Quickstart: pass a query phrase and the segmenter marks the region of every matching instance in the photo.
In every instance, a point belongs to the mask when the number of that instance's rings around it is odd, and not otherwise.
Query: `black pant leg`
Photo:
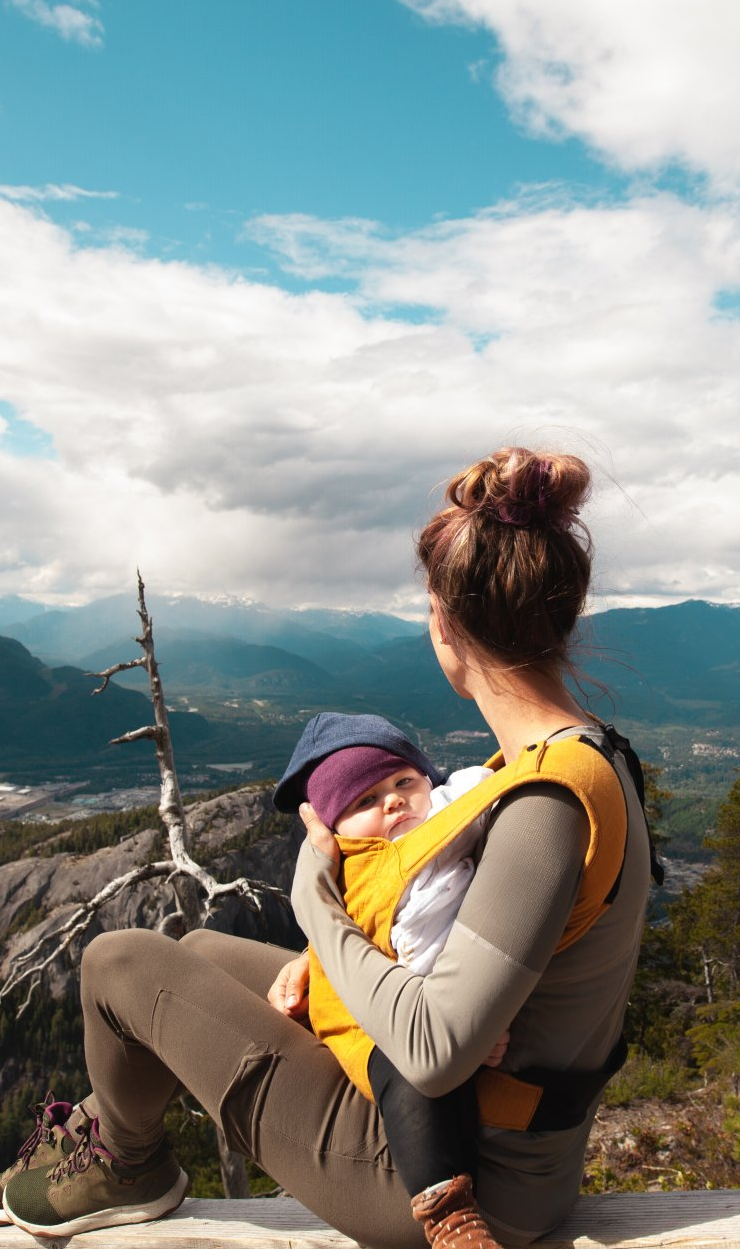
[[[478,1113],[473,1079],[440,1098],[430,1098],[423,1095],[404,1079],[383,1053],[375,1046],[368,1063],[368,1076],[376,1102],[381,1113],[393,1161],[410,1196],[415,1196],[429,1186],[463,1173],[471,1174],[475,1183],[477,1167],[477,1145]]]

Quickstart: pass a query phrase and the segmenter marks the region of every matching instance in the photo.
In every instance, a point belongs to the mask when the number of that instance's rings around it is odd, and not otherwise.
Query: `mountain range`
[[[141,693],[111,684],[103,697],[90,698],[95,685],[83,671],[70,665],[51,668],[45,665],[16,640],[0,636],[0,769],[25,773],[36,762],[47,769],[47,773],[76,772],[81,763],[103,762],[107,754],[114,764],[116,748],[108,745],[110,739],[152,720],[151,705]],[[210,740],[215,730],[203,716],[175,712],[172,716],[173,739],[186,754]],[[126,764],[140,763],[147,752],[147,743],[133,743],[125,748],[130,752]]]
[[[353,661],[359,652],[398,638],[418,636],[424,632],[423,625],[386,614],[345,612],[330,609],[276,610],[258,602],[178,596],[147,595],[148,609],[155,626],[158,642],[163,629],[181,637],[225,637],[256,645],[277,647],[334,670]],[[74,608],[51,609],[16,598],[0,598],[0,632],[21,641],[33,654],[52,666],[68,663],[85,666],[91,654],[103,651],[119,660],[136,651],[131,642],[138,627],[134,595],[117,594]]]
[[[166,694],[173,707],[173,733],[180,758],[194,762],[254,761],[256,775],[274,775],[285,763],[302,721],[321,709],[379,712],[435,743],[454,732],[485,734],[486,728],[475,705],[458,699],[438,669],[425,626],[386,614],[330,611],[280,611],[255,603],[151,596],[149,603]],[[120,674],[101,698],[89,700],[93,683],[85,674],[137,656],[135,603],[130,595],[118,595],[78,608],[52,611],[20,599],[0,601],[0,771],[10,772],[34,760],[52,769],[89,768],[92,761],[117,767],[108,739],[151,719],[142,672]],[[680,725],[715,730],[740,727],[740,608],[691,600],[678,605],[652,609],[615,609],[586,618],[574,654],[578,680],[589,693],[589,707],[606,718],[626,718],[648,725]]]

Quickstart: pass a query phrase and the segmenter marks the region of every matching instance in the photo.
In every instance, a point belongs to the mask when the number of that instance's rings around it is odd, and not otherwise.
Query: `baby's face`
[[[351,838],[377,838],[390,839],[410,831],[424,821],[431,808],[431,784],[428,778],[410,766],[390,775],[356,797],[335,821],[335,830],[339,836]]]

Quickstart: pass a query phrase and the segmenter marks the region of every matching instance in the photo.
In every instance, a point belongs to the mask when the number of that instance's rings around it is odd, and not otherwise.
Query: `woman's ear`
[[[449,639],[449,631],[444,620],[444,616],[433,593],[430,597],[430,618],[429,627],[432,646],[441,669],[457,694],[467,700],[475,697],[467,688],[468,674],[465,661],[465,653],[459,645],[452,646]]]
[[[430,596],[430,630],[434,641],[447,646],[448,642],[441,614],[436,596],[432,593]]]

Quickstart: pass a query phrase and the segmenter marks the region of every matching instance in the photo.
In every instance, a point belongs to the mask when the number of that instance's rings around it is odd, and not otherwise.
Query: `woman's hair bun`
[[[515,667],[534,666],[551,671],[566,663],[568,640],[587,597],[591,567],[591,538],[578,513],[589,493],[590,475],[586,463],[574,456],[507,447],[494,453],[458,473],[447,486],[447,504],[429,522],[420,535],[417,548],[437,610],[450,639],[463,647],[471,644]]]
[[[452,503],[471,513],[485,512],[501,523],[522,528],[535,526],[541,528],[551,527],[562,532],[569,530],[578,519],[580,508],[589,496],[590,472],[582,460],[572,455],[539,453],[519,447],[501,449],[461,473],[452,480],[448,489],[448,497]]]

